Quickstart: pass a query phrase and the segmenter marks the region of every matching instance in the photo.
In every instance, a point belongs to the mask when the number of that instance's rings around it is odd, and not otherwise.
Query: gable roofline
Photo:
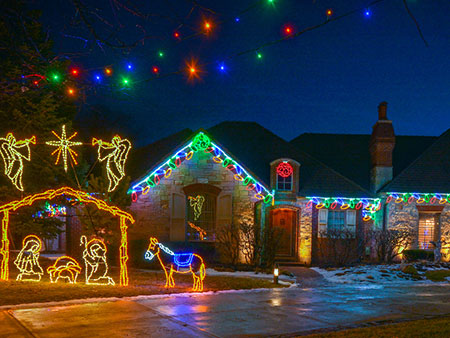
[[[255,122],[231,121],[224,121],[209,129],[218,129],[220,135],[227,135],[223,132],[229,133],[232,132],[241,133],[239,137],[240,143],[244,140],[257,138],[260,143],[271,149],[264,149],[264,152],[268,152],[274,156],[266,156],[264,164],[269,172],[269,164],[282,158],[286,158],[300,163],[302,168],[308,172],[307,176],[300,175],[300,186],[297,196],[301,197],[314,196],[329,197],[327,196],[357,197],[363,197],[371,198],[375,196],[374,194],[357,183],[338,172],[334,169],[303,150],[296,147],[268,129]],[[325,190],[331,190],[327,188],[321,189],[325,186],[313,186],[310,180],[314,181],[316,178],[310,177],[316,175],[317,172],[328,175],[328,180],[331,188],[336,180],[341,186],[346,185],[347,191],[341,194],[336,192],[332,193],[326,193]],[[258,138],[261,136],[265,138],[269,138],[269,143],[265,143]],[[239,147],[239,144],[228,142],[231,148]],[[264,146],[259,146],[253,142],[253,146],[260,148]],[[302,182],[302,177],[308,177],[303,183]],[[264,175],[263,171],[259,170],[260,175]],[[270,176],[266,178],[269,183]],[[261,129],[255,131],[255,127]],[[212,135],[217,133],[211,131]],[[322,190],[322,194],[317,192]],[[273,148],[276,147],[275,152]]]
[[[372,198],[376,197],[376,194],[366,189],[346,176],[337,171],[326,164],[322,162],[310,154],[302,151],[303,150],[298,150],[296,151],[302,152],[307,156],[308,156],[315,161],[326,168],[352,185],[353,185],[358,188],[362,191],[366,193]],[[324,196],[317,196],[320,197],[326,197]]]
[[[148,193],[148,189],[153,186],[158,185],[161,179],[169,177],[172,171],[179,167],[184,160],[190,160],[196,151],[202,151],[213,154],[213,160],[234,174],[234,178],[238,181],[242,182],[246,186],[248,191],[255,190],[255,198],[266,201],[266,203],[273,202],[274,196],[274,191],[271,191],[265,182],[258,177],[248,168],[235,159],[238,158],[210,136],[206,130],[200,128],[177,147],[177,149],[165,156],[147,171],[147,173],[137,180],[132,183],[131,187],[128,191],[129,194],[136,194],[140,192],[144,194]]]
[[[429,147],[412,162],[401,172],[392,180],[378,190],[377,192],[380,193],[399,192],[397,193],[404,192],[411,192],[409,191],[401,191],[405,189],[391,188],[406,175],[408,174],[408,171],[412,170],[424,157],[429,155],[430,149],[434,149],[436,145],[447,137],[450,137],[450,127],[438,137]],[[448,193],[448,191],[435,191],[432,193]],[[412,190],[412,188],[407,190]]]

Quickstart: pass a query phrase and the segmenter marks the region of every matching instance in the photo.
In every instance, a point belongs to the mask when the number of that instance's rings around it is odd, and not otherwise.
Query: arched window
[[[283,161],[278,164],[276,168],[276,184],[277,190],[284,191],[291,191],[293,188],[293,167],[287,161]]]
[[[217,197],[220,192],[220,188],[205,184],[194,184],[183,188],[186,195],[186,239],[190,241],[215,241],[215,234],[217,214]]]

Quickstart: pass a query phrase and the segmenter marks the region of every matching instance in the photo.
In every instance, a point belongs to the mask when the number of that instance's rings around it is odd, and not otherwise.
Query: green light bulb
[[[53,74],[51,77],[53,81],[58,82],[59,82],[60,78],[59,74]]]
[[[262,59],[262,54],[261,53],[257,53],[257,57],[258,59]]]
[[[164,57],[164,52],[163,51],[159,51],[158,53],[159,57],[162,57],[160,58]]]

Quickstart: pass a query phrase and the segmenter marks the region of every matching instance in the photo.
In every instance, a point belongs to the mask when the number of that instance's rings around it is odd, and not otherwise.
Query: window
[[[318,215],[318,227],[319,237],[324,237],[327,232],[333,232],[333,237],[335,237],[339,231],[349,231],[355,234],[356,224],[356,210],[336,210],[320,209]]]
[[[190,241],[215,241],[215,232],[217,220],[217,197],[220,193],[221,189],[215,186],[207,184],[198,184],[200,183],[187,186],[183,188],[186,198],[186,216],[185,223],[186,239]]]
[[[434,236],[435,220],[433,214],[419,214],[419,228],[418,239],[419,249],[430,250],[434,248],[430,241],[434,241]]]
[[[288,191],[292,190],[292,175],[288,177],[284,177],[277,175],[277,189],[279,190]]]
[[[216,202],[216,196],[204,192],[200,192],[194,196],[191,195],[187,196],[187,222],[186,229],[187,239],[191,241],[214,241],[215,239]]]
[[[329,210],[328,214],[328,218],[327,229],[329,231],[344,230],[345,224],[345,211],[339,211]]]
[[[287,162],[280,162],[276,168],[277,184],[277,189],[283,191],[290,191],[292,190],[293,178],[293,167]]]

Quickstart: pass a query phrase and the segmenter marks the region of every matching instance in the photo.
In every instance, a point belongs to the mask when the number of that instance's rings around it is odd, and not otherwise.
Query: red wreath
[[[293,171],[293,168],[289,163],[285,162],[281,162],[277,167],[277,174],[282,177],[285,178],[286,178],[292,175]]]

